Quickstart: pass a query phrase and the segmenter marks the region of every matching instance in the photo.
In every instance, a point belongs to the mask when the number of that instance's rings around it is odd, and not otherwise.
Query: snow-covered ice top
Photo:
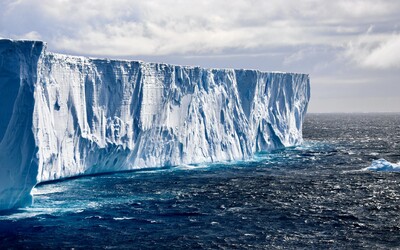
[[[302,143],[302,124],[310,96],[309,76],[305,74],[266,72],[253,70],[214,69],[132,61],[105,60],[57,54],[46,51],[44,42],[0,40],[0,210],[30,204],[30,192],[35,183],[80,175],[160,166],[249,159],[254,153]]]

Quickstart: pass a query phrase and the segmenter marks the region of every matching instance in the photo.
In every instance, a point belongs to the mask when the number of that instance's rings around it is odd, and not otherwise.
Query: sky
[[[242,68],[266,71],[298,72],[310,74],[311,83],[311,98],[308,112],[400,112],[400,0],[201,0],[95,0],[0,0],[0,38],[41,40],[47,42],[49,51],[102,58],[127,59],[188,65],[197,65],[208,68]]]

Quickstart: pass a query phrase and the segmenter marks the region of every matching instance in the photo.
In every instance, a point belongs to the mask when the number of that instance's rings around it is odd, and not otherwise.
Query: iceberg
[[[400,172],[400,162],[396,164],[394,163],[392,163],[382,158],[377,160],[372,161],[371,165],[370,166],[366,168],[366,170],[377,171],[381,171],[396,172]]]
[[[305,74],[273,72],[261,72],[257,70],[213,69],[136,61],[98,59],[47,52],[46,43],[39,41],[18,41],[5,39],[0,41],[0,209],[8,209],[30,205],[32,201],[31,190],[37,183],[82,175],[155,167],[248,159],[258,152],[296,145],[302,143],[302,125],[310,96],[309,76]]]

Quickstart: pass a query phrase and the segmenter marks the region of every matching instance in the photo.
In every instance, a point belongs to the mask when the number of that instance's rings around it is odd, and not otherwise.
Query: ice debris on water
[[[396,163],[392,163],[382,158],[381,159],[375,160],[372,162],[370,166],[366,168],[366,170],[379,171],[399,172],[400,172],[400,162]]]

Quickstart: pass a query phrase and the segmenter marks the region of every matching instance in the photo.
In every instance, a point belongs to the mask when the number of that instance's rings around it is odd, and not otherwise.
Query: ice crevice
[[[257,70],[211,69],[134,61],[99,59],[58,54],[47,51],[45,42],[0,40],[0,209],[7,209],[29,205],[31,201],[30,191],[37,183],[80,175],[136,169],[212,162],[246,160],[258,152],[300,144],[302,140],[302,125],[310,96],[310,83],[308,74],[273,72],[262,72]]]

